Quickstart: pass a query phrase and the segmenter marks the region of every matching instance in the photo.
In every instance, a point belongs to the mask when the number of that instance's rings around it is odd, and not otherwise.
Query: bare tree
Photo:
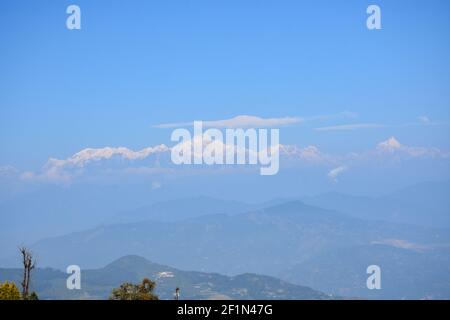
[[[35,261],[33,258],[32,252],[25,247],[21,247],[19,248],[21,255],[22,253],[22,260],[24,268],[23,275],[23,280],[21,284],[22,286],[22,297],[24,300],[28,299],[29,295],[29,287],[31,275],[31,271],[35,268]]]

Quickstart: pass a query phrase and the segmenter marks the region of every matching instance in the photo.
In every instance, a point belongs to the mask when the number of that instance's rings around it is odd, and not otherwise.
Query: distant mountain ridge
[[[125,255],[134,254],[185,270],[197,270],[205,272],[216,272],[230,276],[247,273],[265,274],[334,294],[372,298],[403,298],[450,297],[450,293],[440,282],[450,280],[450,229],[443,223],[437,227],[416,224],[408,218],[408,212],[419,221],[446,216],[447,183],[423,183],[379,198],[355,197],[337,194],[328,194],[307,198],[303,201],[280,199],[257,205],[248,205],[237,202],[203,197],[160,202],[136,211],[123,212],[124,222],[103,225],[59,236],[42,239],[31,246],[39,260],[40,266],[64,268],[70,264],[78,264],[86,268],[98,268]],[[378,264],[387,270],[384,274],[390,279],[379,292],[368,291],[365,285],[365,266]],[[15,265],[16,257],[9,260],[2,259],[2,265]],[[427,212],[427,201],[437,200]],[[323,204],[326,208],[314,205],[313,201]],[[12,246],[5,242],[3,246]]]
[[[427,274],[436,274],[427,286],[418,287],[414,297],[421,298],[428,293],[434,296],[447,296],[447,292],[434,283],[440,279],[448,279],[450,272],[449,267],[441,268],[450,255],[450,234],[447,229],[426,228],[412,225],[397,224],[381,221],[367,221],[334,211],[308,205],[299,201],[292,201],[271,207],[233,215],[219,214],[202,216],[182,221],[162,222],[151,220],[134,223],[103,226],[59,237],[44,239],[31,247],[38,255],[41,265],[63,268],[74,263],[91,268],[96,268],[124,255],[134,254],[185,270],[199,270],[205,272],[216,272],[228,275],[247,273],[265,274],[291,280],[299,284],[308,283],[308,273],[315,271],[320,281],[314,283],[317,289],[339,295],[342,288],[328,286],[332,278],[345,273],[352,261],[352,255],[344,255],[341,260],[337,256],[333,273],[325,272],[331,262],[323,255],[329,252],[340,252],[344,249],[364,247],[368,250],[377,247],[385,255],[377,253],[373,260],[370,255],[363,255],[360,263],[367,266],[384,261],[385,267],[396,268],[403,264],[423,264],[427,261],[435,261],[435,265],[427,264],[429,273],[417,274],[413,269],[399,270],[389,285],[403,290],[397,291],[383,290],[380,297],[403,297],[409,289],[402,283],[410,277],[422,279]],[[346,296],[372,297],[373,293],[361,287],[365,285],[365,268],[354,268],[358,275],[343,278],[340,284],[348,289]],[[415,254],[397,254],[411,252]]]
[[[124,282],[131,282],[136,283],[147,277],[157,283],[156,292],[161,299],[173,299],[175,288],[180,287],[181,299],[261,299],[266,300],[289,299],[301,300],[320,299],[332,299],[328,295],[310,288],[292,284],[272,277],[254,274],[246,274],[230,277],[214,273],[207,273],[191,271],[182,271],[175,268],[153,263],[139,256],[131,255],[117,259],[101,269],[87,270],[82,270],[82,290],[69,290],[65,287],[68,275],[60,271],[52,269],[37,269],[34,274],[32,286],[38,293],[41,299],[108,299],[112,289]],[[0,269],[0,281],[10,280],[20,283],[21,269]]]
[[[119,214],[107,221],[108,224],[115,223],[128,223],[149,220],[153,220],[169,222],[173,222],[179,220],[184,220],[204,215],[221,214],[237,214],[261,207],[257,205],[248,204],[243,202],[226,200],[203,196],[198,197],[185,198],[179,199],[162,201],[133,210],[126,211]]]
[[[314,196],[304,197],[299,198],[305,203],[327,209],[331,209],[347,213],[362,219],[381,220],[398,223],[403,223],[444,228],[450,228],[450,181],[444,181],[440,182],[424,182],[400,189],[392,193],[382,196],[377,197],[359,196],[353,196],[340,193],[327,193]]]

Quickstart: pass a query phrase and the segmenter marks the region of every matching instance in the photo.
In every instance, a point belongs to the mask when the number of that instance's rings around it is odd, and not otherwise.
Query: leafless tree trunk
[[[35,260],[33,260],[32,252],[25,247],[20,247],[19,249],[22,255],[24,269],[23,274],[23,280],[21,284],[22,286],[22,297],[24,300],[28,299],[29,293],[29,286],[30,282],[31,272],[35,267]]]

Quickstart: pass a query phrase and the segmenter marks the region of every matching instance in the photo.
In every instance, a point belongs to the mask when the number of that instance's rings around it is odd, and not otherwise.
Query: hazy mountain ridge
[[[389,194],[377,197],[361,196],[355,196],[339,193],[328,193],[307,197],[302,197],[301,200],[311,205],[318,206],[323,208],[336,210],[350,214],[355,217],[372,220],[383,220],[391,222],[412,224],[444,228],[450,228],[450,181],[442,181],[440,182],[425,182],[406,187]]]
[[[245,212],[260,207],[260,205],[254,204],[248,204],[243,202],[226,200],[203,196],[187,198],[172,200],[168,200],[141,207],[134,210],[129,210],[121,213],[106,222],[109,224],[114,223],[129,223],[148,220],[154,220],[168,222],[174,222],[180,220],[184,220],[204,215],[223,214],[236,214]]]
[[[179,287],[181,291],[181,299],[289,299],[307,300],[312,299],[331,299],[330,296],[306,287],[291,284],[272,277],[254,274],[246,274],[230,277],[214,273],[207,273],[191,271],[182,271],[171,267],[153,263],[139,256],[125,256],[113,262],[102,268],[93,270],[81,270],[82,290],[67,290],[66,285],[67,274],[61,271],[52,269],[38,269],[34,272],[32,287],[38,292],[41,299],[107,299],[112,289],[124,282],[131,282],[136,283],[147,277],[157,282],[156,293],[163,299],[173,299],[175,288]],[[21,269],[0,269],[0,281],[13,279],[16,283],[20,283]]]
[[[237,202],[201,197],[160,202],[134,211],[125,212],[120,216],[126,223],[107,224],[58,237],[47,238],[39,241],[32,246],[41,266],[57,267],[62,269],[71,264],[78,264],[86,268],[98,268],[125,255],[134,254],[185,270],[196,270],[226,274],[230,276],[249,272],[276,276],[300,284],[306,284],[323,291],[341,295],[381,298],[426,297],[450,297],[449,292],[439,282],[447,279],[450,272],[445,267],[450,256],[450,229],[424,226],[387,221],[395,220],[364,197],[352,197],[337,195],[332,196],[328,194],[313,199],[324,201],[330,207],[343,197],[345,206],[355,202],[355,211],[346,213],[330,208],[326,209],[300,201],[276,200],[259,205],[248,205]],[[392,281],[382,291],[368,291],[365,286],[365,268],[372,264],[383,265]],[[427,199],[434,195],[440,199],[436,207],[443,208],[446,190],[444,182],[425,186],[429,189]],[[416,194],[425,187],[417,185],[386,197],[394,199],[400,194],[413,203],[424,200]],[[379,215],[367,217],[357,209],[367,207],[368,216],[372,210],[381,210]],[[422,219],[432,219],[435,211],[422,211]],[[408,279],[417,279],[416,287],[408,285]],[[414,268],[402,268],[403,265],[417,265],[417,273]],[[445,188],[439,193],[433,193],[434,188]],[[431,279],[429,285],[423,283],[427,278]],[[374,202],[385,198],[371,198]],[[351,253],[352,247],[355,251],[355,258]],[[11,265],[6,259],[2,264]],[[382,200],[387,204],[395,202]],[[359,262],[353,262],[358,256]],[[16,258],[9,261],[17,262]]]
[[[446,257],[450,254],[450,232],[446,229],[427,228],[413,225],[394,224],[382,221],[367,221],[334,211],[311,206],[298,201],[294,201],[263,209],[235,215],[220,214],[203,216],[176,222],[142,221],[138,223],[108,225],[60,237],[45,239],[35,244],[32,249],[39,255],[41,266],[54,266],[62,268],[74,263],[87,267],[97,267],[127,254],[135,254],[182,269],[221,273],[231,275],[251,272],[279,276],[299,283],[303,280],[295,270],[294,266],[302,266],[310,270],[325,270],[328,261],[317,259],[327,252],[338,252],[354,247],[381,247],[389,257],[393,247],[417,253],[421,258],[417,259],[409,255],[401,255],[402,264],[411,264],[426,260],[434,255]],[[354,279],[346,278],[349,282],[346,286],[350,287],[347,296],[363,296],[360,291],[353,289]],[[354,271],[358,273],[359,285],[365,285],[365,268],[360,268]],[[325,282],[318,287],[331,289],[325,285],[334,274],[322,272],[321,279]],[[379,261],[366,256],[364,263],[366,267]],[[347,262],[342,259],[342,265],[335,273],[345,272]],[[430,265],[431,270],[442,274],[442,268],[436,268]],[[436,292],[435,296],[446,295],[442,292]],[[337,288],[326,292],[341,292]],[[401,284],[394,281],[392,285],[397,286]],[[417,277],[413,271],[409,276]],[[445,279],[447,275],[441,274],[441,278]],[[405,274],[414,270],[408,269]],[[305,271],[300,274],[309,274]]]
[[[372,299],[450,299],[450,249],[443,252],[430,252],[424,253],[414,250],[377,244],[378,245],[365,245],[334,249],[326,251],[300,264],[293,266],[278,275],[285,280],[295,283],[301,283],[336,295],[349,296],[361,296]],[[366,269],[371,264],[378,265],[381,269],[381,290],[368,290],[366,286]]]

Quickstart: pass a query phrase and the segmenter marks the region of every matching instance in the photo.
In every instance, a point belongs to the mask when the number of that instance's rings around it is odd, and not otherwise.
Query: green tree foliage
[[[34,291],[29,295],[28,300],[39,300],[39,298],[36,292]]]
[[[14,282],[9,282],[7,281],[3,283],[0,283],[0,300],[20,300],[21,298],[20,292]]]
[[[156,283],[146,278],[140,284],[124,283],[118,288],[112,290],[112,293],[109,299],[112,300],[159,300],[158,296],[153,293]]]

